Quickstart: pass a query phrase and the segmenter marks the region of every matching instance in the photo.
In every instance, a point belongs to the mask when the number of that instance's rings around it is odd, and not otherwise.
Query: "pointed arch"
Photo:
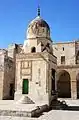
[[[31,53],[32,53],[36,52],[36,48],[34,47],[31,48]]]
[[[71,89],[70,78],[71,80],[70,75],[67,71],[63,70],[59,72],[58,75],[57,87],[58,93],[58,97],[63,98],[71,98]]]
[[[79,64],[79,52],[78,50],[76,57],[76,64]]]
[[[76,77],[76,81],[78,82],[76,82],[77,86],[77,97],[79,100],[79,72]]]

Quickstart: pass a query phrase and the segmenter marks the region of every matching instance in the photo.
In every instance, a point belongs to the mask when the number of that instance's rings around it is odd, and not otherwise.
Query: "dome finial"
[[[40,6],[38,4],[38,16],[40,16]]]
[[[38,1],[38,16],[40,16],[40,9],[39,0]]]

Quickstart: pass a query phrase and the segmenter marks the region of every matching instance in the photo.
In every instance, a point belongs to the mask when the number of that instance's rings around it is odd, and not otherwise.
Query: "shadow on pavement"
[[[64,110],[75,111],[79,111],[79,106],[68,106],[66,102],[65,101],[61,101],[61,103],[58,99],[57,101],[52,101],[51,106],[50,104],[50,109],[53,110]]]

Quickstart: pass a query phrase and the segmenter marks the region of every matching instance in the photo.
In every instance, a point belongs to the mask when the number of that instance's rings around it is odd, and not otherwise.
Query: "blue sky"
[[[0,0],[0,48],[7,48],[9,44],[14,43],[23,43],[25,38],[25,32],[27,28],[28,24],[32,19],[36,17],[37,13],[38,0],[4,0]],[[39,0],[40,1],[41,11],[41,15],[48,23],[51,29],[51,37],[54,42],[61,42],[74,40],[79,38],[79,0]]]

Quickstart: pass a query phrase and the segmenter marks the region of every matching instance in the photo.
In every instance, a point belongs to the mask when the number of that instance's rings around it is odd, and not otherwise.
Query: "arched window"
[[[50,48],[50,44],[48,42],[46,46],[46,47]]]
[[[31,50],[32,53],[36,52],[36,48],[34,47],[32,47]]]

